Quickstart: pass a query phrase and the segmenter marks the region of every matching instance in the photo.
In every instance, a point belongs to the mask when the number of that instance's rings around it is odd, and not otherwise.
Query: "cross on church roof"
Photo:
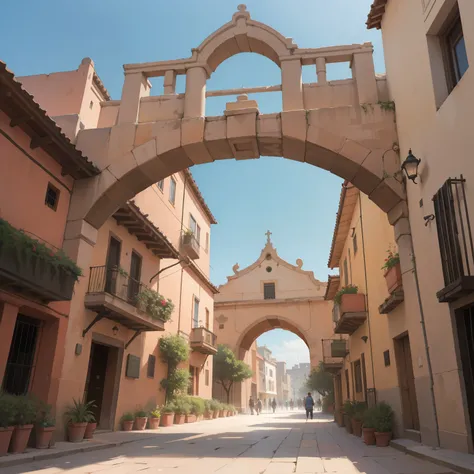
[[[267,237],[267,243],[271,243],[271,240],[270,236],[273,235],[271,234],[273,233],[268,230],[265,234]]]

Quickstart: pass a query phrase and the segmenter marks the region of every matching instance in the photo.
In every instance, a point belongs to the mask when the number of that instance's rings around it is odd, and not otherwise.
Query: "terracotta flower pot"
[[[391,295],[398,287],[402,286],[402,279],[400,263],[399,263],[387,270],[384,275],[386,282],[388,291]]]
[[[219,410],[215,410],[214,412],[213,410],[213,419],[214,419],[218,418],[219,414]]]
[[[152,429],[158,429],[160,425],[160,417],[150,417],[149,420],[149,428]]]
[[[222,417],[226,416],[225,415],[225,410],[219,410],[219,418]]]
[[[30,435],[33,428],[32,424],[27,425],[18,425],[14,427],[10,448],[10,452],[15,453],[20,453],[24,452],[27,446]]]
[[[84,439],[92,439],[94,435],[95,429],[96,431],[97,423],[95,422],[89,422],[87,425],[84,436]]]
[[[375,432],[376,446],[379,447],[388,447],[391,439],[392,439],[392,433],[390,432],[381,433],[379,432]]]
[[[185,422],[185,415],[183,414],[179,414],[175,413],[174,420],[174,424],[184,424]]]
[[[134,422],[133,420],[129,420],[125,421],[122,421],[122,431],[132,431]]]
[[[84,422],[85,423],[69,423],[67,428],[68,434],[68,440],[71,442],[80,442],[83,440],[86,428],[88,423]]]
[[[55,427],[36,427],[35,433],[36,437],[36,449],[45,449],[49,448]]]
[[[352,427],[351,418],[346,414],[344,414],[344,422],[346,430],[350,435],[352,432]]]
[[[194,414],[188,414],[187,416],[186,414],[185,421],[187,423],[192,423],[196,422],[196,415]]]
[[[352,418],[351,421],[352,428],[352,432],[354,436],[361,437],[362,431],[362,422],[363,421]]]
[[[174,421],[174,413],[164,413],[161,415],[160,422],[161,426],[166,427],[172,426]]]
[[[203,420],[203,414],[199,414],[198,416],[197,414],[197,421],[199,421]]]
[[[340,311],[341,314],[350,313],[357,313],[366,311],[365,300],[365,294],[343,294],[341,298]]]
[[[148,418],[146,417],[136,417],[135,420],[135,429],[138,430],[145,430]]]
[[[365,444],[368,445],[375,445],[376,441],[375,436],[375,429],[373,428],[362,428],[363,439]]]
[[[0,428],[0,456],[6,455],[8,451],[8,449],[14,428],[13,426],[5,428]]]
[[[204,419],[209,420],[213,418],[213,412],[209,411],[206,411],[204,414]]]

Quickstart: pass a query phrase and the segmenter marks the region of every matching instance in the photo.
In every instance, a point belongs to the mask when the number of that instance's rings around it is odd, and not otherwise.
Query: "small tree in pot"
[[[160,420],[161,412],[160,408],[158,406],[154,408],[154,409],[150,411],[149,416],[149,428],[152,429],[158,429],[160,424]]]
[[[375,427],[374,410],[374,406],[365,411],[363,417],[363,421],[362,430],[363,440],[366,445],[375,445],[376,442],[375,437]]]
[[[0,393],[0,456],[7,455],[8,449],[14,428],[14,421],[16,414],[16,408],[13,397],[11,395]]]
[[[204,403],[204,417],[207,421],[208,420],[212,419],[213,415],[213,412],[211,407],[212,403],[212,400],[205,400]]]
[[[17,395],[13,397],[15,408],[15,414],[14,423],[15,427],[13,432],[10,449],[11,453],[22,453],[26,449],[30,435],[37,417],[37,402],[27,395]]]
[[[86,402],[73,399],[73,405],[69,407],[65,413],[65,415],[67,422],[67,426],[68,438],[70,442],[80,442],[83,440],[87,425],[93,415],[92,408],[96,407],[94,401]]]
[[[51,414],[52,406],[45,403],[40,402],[38,409],[35,431],[36,439],[36,449],[45,449],[49,448],[55,428],[55,420]]]
[[[190,407],[186,400],[183,398],[179,398],[175,400],[174,404],[175,408],[174,411],[175,415],[174,422],[176,424],[184,424],[185,422],[186,415],[190,413]]]
[[[353,434],[358,437],[361,437],[362,431],[362,426],[364,414],[367,408],[366,403],[364,402],[353,402],[353,412],[351,420]]]
[[[352,433],[352,424],[351,420],[354,413],[354,406],[352,401],[348,400],[344,403],[343,407],[344,413],[344,422],[346,429],[347,433]]]
[[[393,422],[393,418],[394,414],[391,406],[384,402],[376,404],[374,413],[375,429],[376,447],[385,447],[389,446],[390,441],[392,438]]]
[[[134,414],[130,412],[127,412],[122,415],[120,422],[121,420],[122,430],[125,431],[132,431],[135,418]]]

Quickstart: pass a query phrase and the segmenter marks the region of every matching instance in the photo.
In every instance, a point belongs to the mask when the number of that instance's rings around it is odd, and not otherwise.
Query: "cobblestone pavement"
[[[77,474],[92,473],[109,474],[147,473],[180,474],[250,474],[327,473],[350,474],[362,473],[371,474],[436,474],[453,473],[449,470],[404,454],[391,448],[366,447],[360,439],[348,434],[323,415],[316,415],[314,420],[306,422],[303,412],[279,412],[257,416],[243,415],[236,417],[176,426],[157,431],[148,438],[114,448],[72,455],[67,457],[1,469],[1,474],[17,474],[21,473],[54,474],[58,473]]]

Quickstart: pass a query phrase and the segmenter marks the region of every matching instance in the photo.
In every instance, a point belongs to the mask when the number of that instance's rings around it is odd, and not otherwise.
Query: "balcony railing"
[[[153,316],[142,303],[140,299],[140,293],[146,290],[151,291],[147,286],[134,279],[117,267],[100,266],[90,267],[90,272],[88,290],[85,299],[85,306],[90,309],[102,314],[109,319],[116,321],[129,328],[139,331],[160,330],[164,330],[164,320]]]
[[[453,301],[467,294],[474,292],[474,246],[465,192],[465,180],[461,174],[460,178],[448,179],[438,191],[433,198],[438,236],[445,287],[436,294],[440,302],[448,302]]]
[[[347,341],[344,339],[323,339],[322,342],[323,364],[326,371],[333,373],[337,373],[342,368],[344,359],[347,353]]]
[[[217,336],[205,327],[198,327],[192,329],[190,340],[191,347],[194,351],[210,355],[217,353],[217,343],[216,345]]]
[[[182,249],[190,258],[194,259],[198,259],[200,256],[200,245],[198,241],[193,233],[184,233],[182,236]]]

